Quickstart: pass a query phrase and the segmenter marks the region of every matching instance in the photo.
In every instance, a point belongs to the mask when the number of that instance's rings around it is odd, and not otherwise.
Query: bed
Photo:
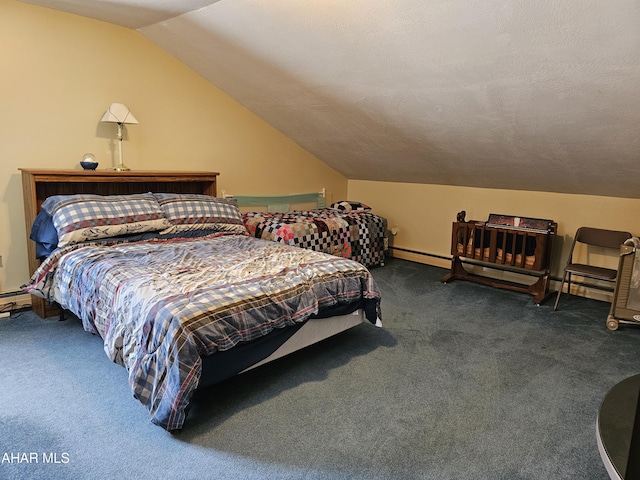
[[[22,169],[31,265],[35,267],[23,289],[45,303],[44,315],[49,305],[58,305],[79,317],[85,330],[101,336],[107,357],[126,368],[132,393],[148,410],[152,422],[174,433],[183,427],[194,391],[298,350],[366,321],[380,326],[380,293],[367,268],[356,261],[255,238],[247,234],[235,200],[215,197],[216,174],[208,172],[92,172]],[[57,234],[57,245],[48,245],[43,231],[50,231],[52,224]]]
[[[380,266],[384,265],[385,253],[388,248],[387,227],[386,219],[373,213],[368,205],[354,201],[337,201],[325,208],[325,191],[316,193],[276,196],[233,196],[243,210],[243,221],[250,235],[254,237],[331,254],[357,261],[368,267]],[[262,207],[258,212],[254,207]]]

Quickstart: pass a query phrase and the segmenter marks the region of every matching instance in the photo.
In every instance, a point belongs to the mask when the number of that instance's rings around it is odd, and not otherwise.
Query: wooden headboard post
[[[40,264],[35,252],[35,243],[29,238],[32,225],[45,199],[53,195],[86,194],[113,195],[143,193],[149,192],[194,193],[217,196],[217,172],[131,171],[122,172],[107,170],[54,170],[21,168],[22,178],[29,270],[29,275],[33,274]],[[51,305],[45,300],[39,297],[31,296],[33,311],[41,317],[45,318],[59,314],[59,308]]]

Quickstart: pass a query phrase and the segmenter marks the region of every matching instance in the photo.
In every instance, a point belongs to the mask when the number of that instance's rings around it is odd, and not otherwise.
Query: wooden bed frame
[[[216,196],[217,172],[179,172],[157,171],[136,172],[55,170],[21,168],[23,186],[25,215],[30,275],[39,267],[40,262],[35,255],[35,242],[29,238],[32,225],[45,199],[50,196],[61,194],[90,194],[111,195],[153,192],[194,193]],[[351,313],[318,319],[313,317],[289,335],[281,338],[277,336],[267,341],[262,348],[255,351],[244,350],[240,353],[243,363],[230,369],[221,370],[227,360],[217,362],[216,355],[203,358],[202,377],[200,381],[199,388],[208,386],[238,373],[242,373],[318,342],[356,326],[366,321],[363,308]],[[61,315],[62,311],[58,305],[52,305],[42,298],[32,295],[32,310],[42,318]],[[378,319],[377,326],[383,326]]]
[[[29,238],[32,225],[45,199],[53,195],[84,194],[114,195],[153,192],[192,193],[217,196],[217,172],[196,171],[192,172],[158,171],[131,171],[123,172],[104,170],[56,170],[21,168],[22,176],[29,275],[33,274],[41,262],[36,258],[35,243]],[[61,314],[58,306],[49,304],[45,299],[31,295],[32,311],[44,319]]]
[[[31,276],[42,262],[36,258],[35,243],[29,238],[32,225],[45,199],[51,195],[83,194],[115,195],[154,192],[192,193],[217,196],[217,182],[218,172],[197,171],[191,172],[159,171],[132,171],[122,172],[102,170],[91,171],[73,170],[55,170],[20,168],[22,175],[27,245],[28,249],[29,273]],[[329,322],[322,322],[325,332],[313,332],[312,339],[304,338],[305,332],[315,327],[305,325],[289,342],[293,347],[285,353],[282,349],[268,359],[272,360],[285,354],[333,335],[364,322],[364,315],[359,311],[349,315],[335,317],[335,325],[329,325]],[[45,299],[31,295],[32,310],[42,318],[61,315],[60,306],[49,304]],[[306,322],[312,324],[317,322]]]

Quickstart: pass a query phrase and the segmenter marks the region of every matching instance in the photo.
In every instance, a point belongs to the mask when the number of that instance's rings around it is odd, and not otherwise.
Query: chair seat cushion
[[[566,272],[573,274],[580,275],[603,280],[607,280],[612,281],[616,279],[617,273],[616,269],[611,269],[607,268],[581,264],[571,264],[566,267]]]

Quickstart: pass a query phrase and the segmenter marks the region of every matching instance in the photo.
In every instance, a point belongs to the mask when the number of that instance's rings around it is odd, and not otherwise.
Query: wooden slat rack
[[[490,220],[494,217],[512,219],[516,221],[505,221],[503,225],[477,221],[458,221],[453,223],[451,248],[452,262],[450,273],[440,280],[444,283],[457,279],[465,280],[500,288],[531,294],[535,303],[539,305],[549,295],[550,263],[552,242],[557,226],[556,222],[528,218],[534,222],[523,221],[520,227],[520,217],[495,216],[491,215]],[[473,274],[466,270],[463,263],[477,264],[485,267],[540,277],[535,283],[529,285]]]

